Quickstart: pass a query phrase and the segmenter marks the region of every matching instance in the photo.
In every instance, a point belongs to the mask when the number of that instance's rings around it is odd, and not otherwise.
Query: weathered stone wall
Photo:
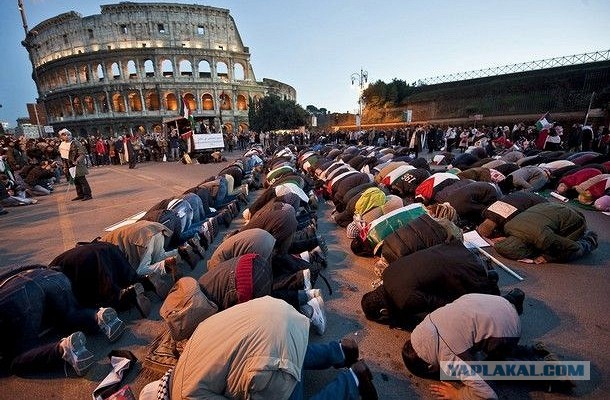
[[[44,21],[31,29],[23,43],[29,53],[34,69],[33,77],[36,82],[40,99],[44,104],[51,124],[57,127],[69,127],[80,133],[102,133],[106,135],[117,135],[141,126],[148,130],[159,129],[162,120],[177,116],[181,97],[185,98],[196,119],[217,127],[221,118],[227,129],[247,129],[248,99],[260,97],[272,92],[288,99],[296,100],[296,91],[289,85],[272,80],[257,82],[250,61],[249,48],[244,45],[234,20],[227,10],[208,6],[162,3],[121,3],[101,6],[101,14],[84,17],[74,12],[65,13]]]

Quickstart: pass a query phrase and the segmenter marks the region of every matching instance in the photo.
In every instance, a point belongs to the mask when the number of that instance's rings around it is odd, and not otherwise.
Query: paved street
[[[12,264],[47,263],[60,253],[74,246],[77,241],[89,241],[100,235],[106,227],[140,211],[146,210],[160,200],[183,191],[218,171],[227,164],[185,165],[178,163],[145,163],[130,171],[126,166],[108,166],[91,169],[88,177],[95,199],[85,202],[70,202],[75,195],[74,188],[66,185],[58,186],[55,193],[33,206],[9,209],[9,214],[0,217],[0,268]],[[584,211],[592,229],[600,233],[600,247],[592,254],[574,264],[549,264],[534,266],[505,261],[526,279],[520,283],[499,269],[501,290],[505,292],[514,287],[521,287],[526,293],[522,344],[540,340],[566,360],[591,360],[592,381],[578,383],[573,395],[578,398],[607,399],[610,393],[610,354],[608,310],[610,306],[610,217],[597,212]],[[317,286],[323,291],[328,313],[328,328],[323,338],[311,333],[311,341],[326,341],[350,335],[359,343],[362,356],[371,367],[381,399],[430,398],[428,386],[431,382],[412,377],[403,365],[400,352],[410,333],[366,321],[360,308],[360,298],[371,289],[374,260],[354,257],[349,248],[349,243],[343,231],[330,221],[331,206],[323,204],[319,212],[319,224],[329,245],[329,267],[325,274],[334,289],[331,297],[320,281]],[[110,370],[106,355],[110,349],[127,349],[143,359],[146,346],[162,328],[158,312],[160,300],[152,299],[156,306],[149,320],[141,320],[135,310],[121,314],[129,327],[122,338],[110,347],[102,335],[88,336],[88,342],[98,361],[84,378],[77,378],[70,369],[66,378],[63,370],[28,378],[0,376],[0,399],[90,399],[92,391]],[[507,383],[491,383],[501,398],[521,398],[550,399],[566,397],[537,391],[530,391],[526,385]],[[309,395],[330,380],[335,371],[306,372],[305,384]],[[138,368],[125,377],[124,382],[129,384],[137,395],[147,380],[142,370]],[[191,275],[198,278],[204,271],[204,263],[200,262]],[[240,218],[233,221],[233,226],[239,226],[244,221]]]

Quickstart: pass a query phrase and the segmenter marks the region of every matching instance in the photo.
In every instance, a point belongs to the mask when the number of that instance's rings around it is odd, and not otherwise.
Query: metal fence
[[[610,50],[602,51],[553,58],[508,65],[458,73],[438,76],[422,79],[416,81],[416,86],[420,86],[459,81],[501,75],[529,71],[551,68],[597,62],[610,60]]]

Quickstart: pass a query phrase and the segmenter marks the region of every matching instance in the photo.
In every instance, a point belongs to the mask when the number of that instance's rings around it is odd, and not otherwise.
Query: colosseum
[[[228,131],[247,130],[250,99],[255,100],[271,93],[296,102],[296,92],[293,87],[272,79],[256,80],[250,60],[249,48],[244,45],[234,20],[227,9],[206,6],[168,3],[121,3],[101,6],[101,13],[85,17],[73,11],[61,14],[40,23],[27,32],[23,45],[29,53],[40,102],[44,105],[49,122],[56,130],[64,126],[81,135],[96,134],[114,136],[131,131],[144,129],[148,132],[162,132],[167,124],[177,119],[182,98],[187,103],[197,123],[197,128],[218,132],[221,126]]]

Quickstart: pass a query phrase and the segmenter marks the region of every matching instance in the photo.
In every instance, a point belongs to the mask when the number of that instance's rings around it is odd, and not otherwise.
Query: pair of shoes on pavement
[[[83,196],[78,196],[70,200],[73,201],[77,201],[79,200],[84,201],[91,200],[92,198],[92,196],[87,195]]]
[[[124,289],[122,289],[119,295],[119,303],[126,305],[135,306],[143,318],[147,318],[151,311],[151,303],[149,298],[144,294],[145,290],[143,284],[138,282]],[[151,290],[158,290],[154,286]]]
[[[310,289],[306,291],[308,299],[307,303],[301,306],[302,311],[310,320],[311,324],[318,335],[323,335],[326,329],[326,318],[324,302],[319,289]]]
[[[153,272],[145,276],[140,279],[140,282],[146,291],[153,291],[158,296],[162,299],[166,298],[170,290],[172,285],[158,272]]]
[[[186,262],[189,266],[191,270],[194,270],[197,264],[197,260],[195,260],[188,250],[190,246],[186,245],[183,245],[178,247],[177,251],[181,260]]]
[[[193,249],[194,253],[198,255],[199,257],[204,258],[207,247],[205,249],[201,244],[201,238],[197,232],[193,237],[187,240],[188,245]]]

